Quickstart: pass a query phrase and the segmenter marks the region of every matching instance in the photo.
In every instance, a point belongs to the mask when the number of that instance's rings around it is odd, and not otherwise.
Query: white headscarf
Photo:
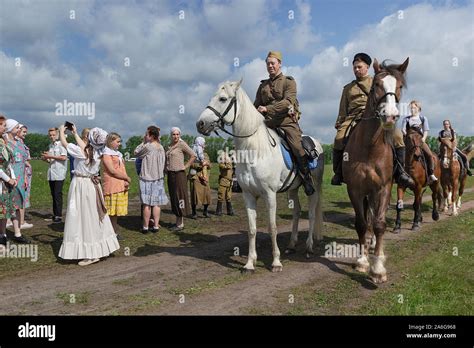
[[[11,132],[12,132],[15,127],[19,124],[16,120],[12,119],[7,119],[6,122],[6,132],[10,133]]]
[[[96,127],[90,130],[88,137],[89,143],[94,149],[96,153],[100,156],[103,154],[106,142],[106,140],[108,133],[104,130],[100,128]]]
[[[194,142],[193,149],[193,150],[196,154],[199,161],[203,161],[205,159],[204,155],[204,151],[205,139],[202,137],[197,137]]]

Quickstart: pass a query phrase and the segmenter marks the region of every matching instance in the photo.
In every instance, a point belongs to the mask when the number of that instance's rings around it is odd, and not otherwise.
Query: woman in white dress
[[[63,242],[59,254],[60,258],[74,260],[82,260],[77,264],[84,266],[98,262],[101,258],[109,255],[120,248],[116,235],[105,207],[102,191],[98,178],[102,152],[105,146],[107,133],[99,128],[92,128],[89,133],[88,138],[85,143],[77,133],[75,126],[73,126],[72,132],[78,145],[66,142],[65,127],[60,126],[60,142],[74,159],[74,176],[71,182],[68,194],[67,207]]]

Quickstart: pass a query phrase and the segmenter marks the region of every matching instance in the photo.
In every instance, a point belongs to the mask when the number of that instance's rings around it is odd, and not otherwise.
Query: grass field
[[[367,297],[360,285],[366,276],[355,271],[333,283],[325,284],[327,292],[317,291],[322,285],[311,281],[290,291],[305,304],[288,306],[287,291],[275,295],[278,301],[278,313],[292,315],[317,313],[322,314],[434,314],[474,314],[471,292],[474,284],[473,268],[474,216],[473,211],[461,213],[457,218],[450,218],[434,224],[427,233],[420,233],[412,237],[393,241],[385,247],[389,257],[390,269],[394,270],[392,286],[386,286]],[[127,171],[133,180],[130,189],[129,217],[119,219],[120,233],[125,239],[120,245],[132,256],[147,256],[159,250],[181,250],[190,245],[206,246],[222,240],[217,236],[222,232],[240,230],[243,234],[247,229],[247,220],[241,195],[234,195],[234,204],[237,216],[214,216],[210,219],[186,220],[185,234],[174,233],[168,229],[175,221],[168,207],[163,208],[161,221],[162,229],[157,235],[139,233],[140,221],[138,194],[138,181],[133,162],[127,162]],[[43,217],[51,213],[51,199],[46,178],[47,164],[41,161],[32,161],[33,168],[32,207],[26,211],[30,219],[36,226],[23,232],[38,246],[39,258],[35,263],[27,259],[4,258],[0,262],[0,281],[13,277],[25,277],[36,272],[77,266],[67,265],[57,256],[62,240],[63,224],[54,225],[44,221]],[[331,241],[354,243],[356,236],[351,215],[353,210],[348,199],[345,186],[330,186],[331,168],[326,167],[323,186],[324,236],[323,244]],[[230,272],[219,276],[169,286],[168,291],[171,295],[182,293],[192,296],[197,296],[231,286],[245,279],[237,272]],[[280,194],[278,198],[277,226],[288,226],[291,222],[292,210],[288,206],[286,194]],[[143,299],[146,294],[134,295],[133,300],[141,303],[136,310],[139,314],[150,300],[156,306],[162,306],[167,300],[150,295],[150,299]],[[258,231],[266,231],[267,217],[263,201],[258,201]],[[248,314],[275,314],[275,307],[253,306]],[[215,198],[217,188],[218,166],[214,165],[211,171],[211,186]],[[136,281],[134,276],[113,281],[114,286],[128,286]],[[266,275],[264,261],[258,259],[256,276]],[[393,227],[395,214],[394,209],[388,209],[388,232]],[[402,223],[409,225],[414,213],[408,208],[404,213]],[[464,203],[474,199],[474,194],[471,189],[463,198]],[[302,217],[307,218],[304,193],[300,191],[303,207]],[[427,201],[423,206],[424,214],[429,216],[431,202]],[[295,262],[284,258],[283,263],[285,267],[295,267]],[[64,186],[64,210],[69,184],[69,177]],[[58,291],[56,298],[66,302],[66,293]],[[80,299],[85,303],[95,295],[87,293]],[[473,177],[468,179],[467,188],[472,188],[474,183]],[[113,258],[120,258],[128,256],[118,251]],[[315,254],[321,255],[325,252],[320,245]],[[361,301],[354,301],[360,291]],[[240,263],[232,261],[232,266],[238,267]],[[280,249],[285,248],[280,239]],[[455,247],[458,255],[452,254]],[[131,309],[126,313],[136,313]],[[396,200],[392,194],[392,203]],[[411,198],[409,193],[405,199]]]

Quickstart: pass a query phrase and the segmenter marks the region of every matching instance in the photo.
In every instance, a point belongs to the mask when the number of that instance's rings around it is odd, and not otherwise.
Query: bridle
[[[362,120],[377,119],[381,120],[382,119],[382,115],[380,113],[379,109],[379,105],[384,101],[386,101],[387,96],[393,95],[395,98],[396,103],[399,103],[399,99],[395,92],[387,92],[379,98],[375,99],[375,116],[373,117],[366,118],[362,118]],[[389,74],[387,72],[383,71],[384,72],[380,72],[374,76],[374,81],[372,84],[371,89],[369,95],[371,92],[373,96],[376,97],[375,90],[375,79],[379,76],[377,75],[385,74],[385,76],[378,78],[382,78]]]
[[[234,108],[234,116],[232,122],[228,125],[232,126],[235,122],[237,113],[237,100],[236,96],[232,97],[230,102],[225,110],[223,114],[222,114],[214,108],[209,105],[205,108],[210,110],[218,117],[217,126],[218,128],[227,134],[237,138],[247,138],[253,135],[257,132],[258,128],[251,134],[243,136],[241,135],[237,135],[230,132],[225,129],[225,121],[224,119],[231,109]],[[216,130],[215,132],[218,136],[219,135]]]

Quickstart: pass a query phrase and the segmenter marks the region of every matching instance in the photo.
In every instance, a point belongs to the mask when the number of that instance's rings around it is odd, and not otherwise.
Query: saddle
[[[280,144],[283,157],[286,166],[290,171],[282,186],[278,192],[284,192],[288,190],[292,185],[298,174],[302,175],[301,174],[296,163],[296,159],[290,148],[286,139],[285,132],[279,128],[275,129],[281,140]],[[308,159],[308,166],[309,170],[317,168],[318,163],[318,159],[322,151],[321,146],[319,149],[310,136],[304,135],[302,137],[302,146],[305,152]]]

